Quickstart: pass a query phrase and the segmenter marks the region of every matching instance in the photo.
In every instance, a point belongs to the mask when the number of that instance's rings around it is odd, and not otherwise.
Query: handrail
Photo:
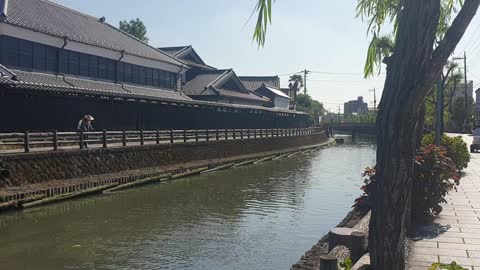
[[[317,127],[312,128],[262,129],[241,128],[235,129],[201,129],[181,130],[177,129],[159,130],[106,130],[86,132],[62,132],[58,131],[44,132],[30,132],[0,133],[0,154],[22,151],[26,153],[33,151],[54,151],[79,148],[82,149],[90,147],[97,148],[120,147],[137,145],[167,144],[206,141],[231,140],[240,140],[260,138],[285,137],[307,135],[320,133],[324,129]]]

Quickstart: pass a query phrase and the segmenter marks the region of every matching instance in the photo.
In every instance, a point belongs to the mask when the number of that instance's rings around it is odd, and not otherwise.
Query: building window
[[[135,65],[132,65],[132,83],[138,84],[139,82],[139,67]]]
[[[79,55],[79,74],[80,76],[89,77],[90,59],[89,55],[81,53]]]
[[[104,79],[108,79],[108,66],[107,59],[102,57],[99,57],[99,78]]]
[[[6,64],[9,66],[15,67],[19,67],[19,40],[14,38],[8,37],[6,37],[4,41],[5,42],[6,54]]]
[[[150,85],[149,86],[153,85],[153,69],[149,68],[146,68],[146,85]]]
[[[22,68],[26,70],[44,71],[53,73],[57,72],[85,77],[96,78],[111,81],[118,81],[164,88],[177,89],[177,74],[157,69],[125,63],[115,60],[68,50],[7,36],[0,36],[2,44],[1,63],[12,68]],[[57,63],[59,65],[57,71]]]
[[[52,47],[48,46],[44,46],[45,48],[46,60],[46,69],[44,70],[51,72],[56,72],[57,70],[57,48]]]
[[[79,57],[80,59],[79,53],[70,51],[69,53],[68,51],[69,56],[68,65],[69,66],[68,70],[68,74],[77,75],[79,75],[79,70],[80,62]]]
[[[97,56],[90,55],[89,58],[89,76],[94,78],[98,78],[99,76],[99,60]]]
[[[124,82],[125,80],[125,64],[123,62],[119,62],[118,64],[117,62],[117,80],[120,81]]]
[[[152,74],[153,86],[154,86],[158,87],[159,85],[159,72],[161,72],[157,69],[151,69],[153,70]]]
[[[124,82],[131,83],[132,81],[132,65],[127,63],[125,63],[124,68]]]
[[[34,44],[33,45],[33,69],[43,71],[41,70],[46,70],[46,46],[36,43]]]
[[[19,60],[20,60],[19,66],[31,69],[33,68],[33,43],[28,41],[21,40],[20,43],[20,56]]]

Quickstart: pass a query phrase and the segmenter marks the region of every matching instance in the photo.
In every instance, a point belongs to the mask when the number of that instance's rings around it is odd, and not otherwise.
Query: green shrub
[[[415,157],[414,166],[412,190],[412,206],[411,213],[413,221],[420,218],[437,215],[443,210],[440,204],[446,202],[445,195],[459,184],[460,177],[454,162],[450,158],[446,156],[447,149],[433,145],[428,145],[427,147],[423,147],[418,150]],[[356,199],[353,207],[360,210],[370,210],[373,206],[373,195],[376,183],[376,168],[366,168],[362,176],[365,177],[364,184],[361,188],[363,193],[360,197]]]
[[[415,159],[412,192],[412,218],[418,218],[437,215],[442,211],[441,203],[446,203],[445,195],[459,184],[460,177],[454,162],[450,158],[446,156],[447,152],[445,148],[432,145],[420,148],[417,152]]]
[[[464,268],[456,263],[454,260],[451,264],[446,264],[436,263],[432,264],[432,266],[427,270],[438,270],[442,269],[453,270],[466,270],[468,269]]]
[[[443,134],[441,141],[441,145],[447,149],[447,156],[453,160],[456,165],[458,170],[461,171],[467,167],[470,160],[470,155],[469,150],[467,144],[463,140],[461,136],[451,137]],[[424,136],[422,140],[422,147],[426,147],[433,143],[434,138],[434,134],[432,133]]]
[[[353,263],[351,259],[347,257],[343,262],[340,262],[340,267],[344,268],[342,269],[345,270],[351,270],[351,269],[353,265]]]

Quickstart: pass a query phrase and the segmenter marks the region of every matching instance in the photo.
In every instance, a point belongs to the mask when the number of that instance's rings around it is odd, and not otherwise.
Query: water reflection
[[[328,230],[339,222],[349,210],[353,200],[360,192],[361,178],[359,174],[365,166],[373,164],[374,148],[371,143],[357,138],[357,144],[351,144],[347,141],[345,145],[280,160],[193,177],[178,181],[126,191],[105,196],[93,197],[0,216],[0,265],[6,269],[246,269],[287,269]]]

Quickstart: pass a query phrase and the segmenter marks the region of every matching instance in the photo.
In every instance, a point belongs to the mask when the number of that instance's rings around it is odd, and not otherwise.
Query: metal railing
[[[107,130],[88,132],[58,132],[60,131],[31,133],[27,131],[20,133],[0,133],[0,153],[42,151],[56,151],[62,149],[72,149],[121,147],[137,145],[167,144],[204,141],[225,140],[234,140],[260,138],[279,137],[294,136],[316,134],[321,132],[322,128],[293,128],[291,129],[213,129],[191,130],[162,130],[146,131],[142,130],[134,131],[107,131]]]

